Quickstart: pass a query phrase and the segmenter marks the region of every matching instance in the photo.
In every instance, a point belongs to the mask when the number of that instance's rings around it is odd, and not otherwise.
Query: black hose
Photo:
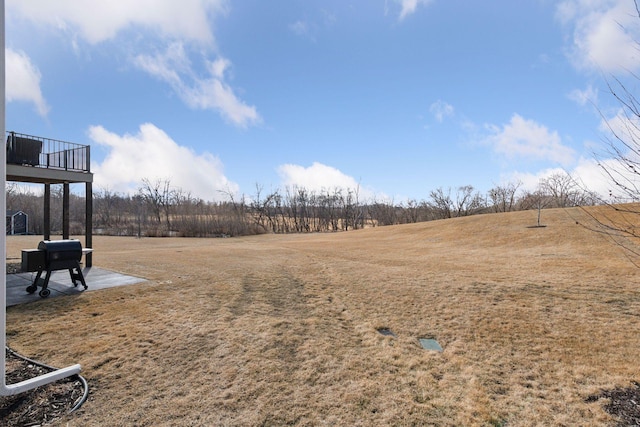
[[[89,389],[87,381],[79,374],[74,374],[68,378],[74,378],[80,381],[82,385],[84,390],[83,394],[80,398],[76,400],[75,404],[69,412],[69,414],[79,409],[86,400],[88,399]],[[19,354],[7,346],[6,347],[6,351],[12,355],[27,362],[41,367],[49,370],[54,371],[58,369],[53,367],[26,357]]]

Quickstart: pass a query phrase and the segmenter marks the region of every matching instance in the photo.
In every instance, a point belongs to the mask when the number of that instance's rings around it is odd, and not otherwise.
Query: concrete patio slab
[[[85,280],[88,287],[86,291],[90,291],[145,282],[147,279],[126,275],[95,267],[88,267],[82,269]],[[41,300],[41,298],[38,293],[41,288],[33,294],[26,293],[26,288],[31,285],[36,277],[37,273],[24,273],[10,274],[6,275],[6,305],[11,306]],[[51,291],[49,298],[61,296],[77,294],[85,291],[83,286],[78,282],[78,286],[74,287],[69,274],[68,270],[53,271],[47,288]]]

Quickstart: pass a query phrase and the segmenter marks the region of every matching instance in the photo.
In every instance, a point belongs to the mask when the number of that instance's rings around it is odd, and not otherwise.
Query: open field
[[[7,341],[14,350],[57,367],[80,362],[92,395],[80,411],[65,419],[63,425],[222,425],[510,425],[610,425],[612,421],[600,402],[585,402],[587,396],[640,379],[640,280],[638,268],[604,235],[588,231],[576,222],[589,220],[579,209],[542,211],[543,228],[535,228],[537,211],[486,215],[333,234],[252,236],[246,238],[214,239],[94,237],[94,265],[149,279],[148,283],[52,299],[7,309]],[[7,257],[19,257],[21,248],[36,247],[40,236],[7,237]],[[418,338],[435,338],[443,346],[443,353],[422,350]],[[378,328],[389,328],[397,337],[380,335]]]

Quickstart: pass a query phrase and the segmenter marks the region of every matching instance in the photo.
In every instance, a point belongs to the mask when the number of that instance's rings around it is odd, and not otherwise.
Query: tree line
[[[135,195],[123,194],[102,188],[93,194],[93,234],[136,236],[222,237],[274,233],[298,233],[346,231],[372,227],[420,222],[486,213],[548,208],[592,205],[600,202],[595,195],[584,190],[567,174],[555,174],[542,180],[535,191],[524,191],[519,181],[494,186],[484,195],[469,185],[452,188],[438,188],[430,192],[427,200],[410,199],[399,203],[387,200],[363,200],[358,188],[314,191],[301,187],[290,187],[268,191],[257,185],[253,196],[226,194],[227,201],[211,202],[194,197],[188,192],[172,186],[170,180],[143,180]],[[43,234],[43,196],[10,182],[7,187],[7,209],[25,212],[29,217],[28,233]],[[84,234],[85,196],[72,193],[70,197],[70,233]],[[62,229],[62,186],[51,185],[51,229],[53,234]]]

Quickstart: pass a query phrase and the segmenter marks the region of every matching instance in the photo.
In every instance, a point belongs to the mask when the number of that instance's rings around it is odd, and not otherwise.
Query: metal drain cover
[[[435,351],[442,352],[443,350],[439,343],[434,339],[426,338],[420,338],[419,341],[423,349]]]

